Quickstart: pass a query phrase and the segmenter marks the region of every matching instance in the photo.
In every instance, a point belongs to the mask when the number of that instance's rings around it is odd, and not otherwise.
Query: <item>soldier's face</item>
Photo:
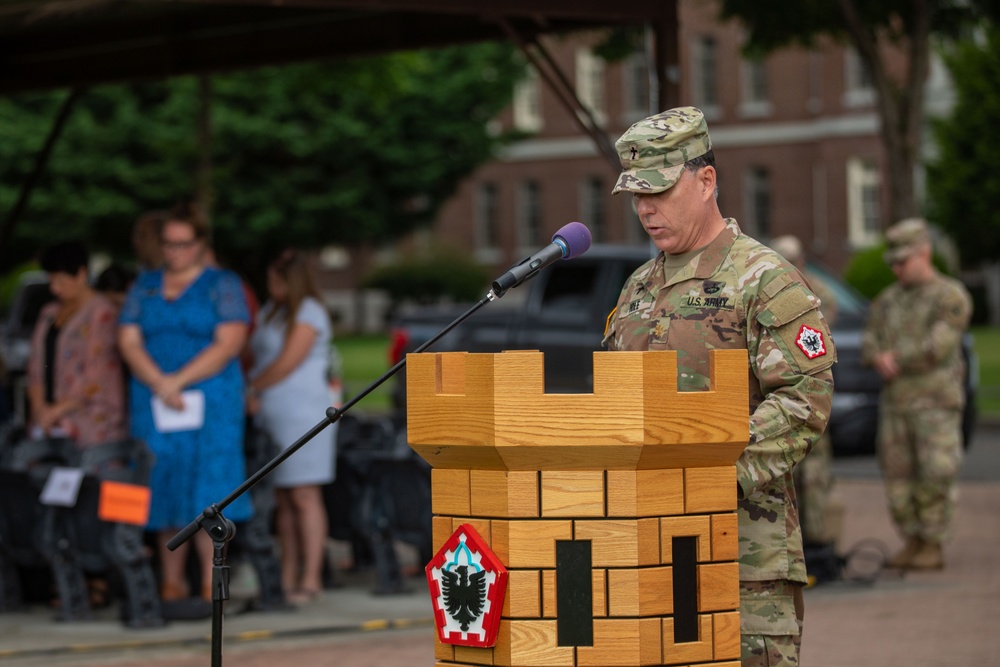
[[[646,232],[658,249],[668,254],[681,254],[706,245],[712,238],[704,239],[707,216],[705,204],[714,194],[714,170],[710,167],[704,167],[695,173],[685,169],[674,186],[663,192],[652,194],[633,193],[633,201],[636,212]]]

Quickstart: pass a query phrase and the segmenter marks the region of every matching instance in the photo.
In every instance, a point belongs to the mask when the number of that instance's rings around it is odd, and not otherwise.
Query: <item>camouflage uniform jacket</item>
[[[747,349],[749,358],[750,418],[750,442],[737,462],[740,578],[745,581],[789,580],[806,583],[802,542],[791,471],[825,430],[831,407],[833,385],[831,368],[837,357],[826,322],[818,309],[819,301],[807,287],[798,271],[771,249],[742,234],[735,220],[729,219],[725,230],[667,281],[663,252],[639,268],[627,281],[610,322],[606,340],[611,350],[678,350],[679,389],[687,391],[709,389],[709,351],[713,349]]]
[[[868,365],[879,352],[894,351],[901,372],[899,377],[883,386],[882,401],[896,407],[906,406],[915,410],[938,408],[962,409],[964,401],[963,382],[964,362],[961,352],[961,339],[969,324],[971,313],[971,298],[962,284],[954,279],[937,274],[926,284],[906,287],[895,282],[877,296],[871,306],[862,346],[862,361]]]

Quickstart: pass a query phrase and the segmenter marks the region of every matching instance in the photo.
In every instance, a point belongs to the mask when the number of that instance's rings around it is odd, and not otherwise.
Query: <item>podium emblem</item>
[[[462,524],[440,549],[425,569],[434,610],[435,621],[441,643],[475,647],[490,647],[496,643],[507,581],[507,570],[470,524]]]

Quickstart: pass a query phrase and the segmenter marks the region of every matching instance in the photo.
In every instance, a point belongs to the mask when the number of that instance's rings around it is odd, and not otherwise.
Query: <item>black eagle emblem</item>
[[[485,602],[487,585],[486,578],[487,570],[481,570],[469,576],[467,565],[459,565],[453,571],[446,569],[441,569],[442,581],[442,596],[447,612],[452,619],[459,623],[462,631],[468,631],[469,625],[482,615]]]

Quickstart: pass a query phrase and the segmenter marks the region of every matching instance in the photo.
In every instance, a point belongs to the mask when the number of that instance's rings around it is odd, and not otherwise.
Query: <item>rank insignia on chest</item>
[[[462,524],[440,549],[425,569],[434,609],[435,623],[440,641],[449,644],[485,648],[496,644],[507,582],[507,570],[470,524]]]
[[[827,354],[827,350],[824,338],[823,333],[812,328],[804,324],[800,330],[796,339],[796,344],[809,359],[814,359]]]

